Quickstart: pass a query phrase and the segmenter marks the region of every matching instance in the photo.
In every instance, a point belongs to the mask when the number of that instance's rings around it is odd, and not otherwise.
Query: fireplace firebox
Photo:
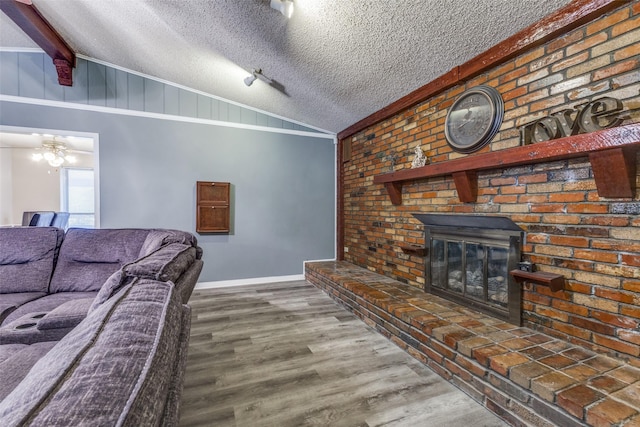
[[[465,215],[415,214],[413,216],[424,224],[425,242],[425,291],[478,310],[517,325],[521,325],[521,290],[519,284],[509,275],[509,271],[516,268],[521,256],[521,250],[523,239],[523,230],[507,217]]]

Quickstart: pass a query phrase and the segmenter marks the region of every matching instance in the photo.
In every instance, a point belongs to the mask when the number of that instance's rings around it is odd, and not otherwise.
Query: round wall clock
[[[478,86],[470,89],[461,94],[451,107],[447,115],[445,123],[445,135],[448,143],[455,151],[469,153],[480,149],[492,139],[498,131],[502,123],[504,112],[504,103],[500,94],[495,88],[488,86]]]

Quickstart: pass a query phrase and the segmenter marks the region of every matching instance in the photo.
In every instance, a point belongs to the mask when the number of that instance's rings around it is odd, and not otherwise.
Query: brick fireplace
[[[476,170],[472,185],[460,187],[460,180],[469,182],[468,175],[437,175],[408,180],[399,186],[373,181],[379,176],[409,170],[416,145],[420,144],[431,164],[445,167],[453,162],[495,153],[496,157],[522,149],[519,129],[529,122],[607,96],[621,100],[625,110],[620,137],[637,134],[640,110],[640,3],[610,2],[611,6],[601,13],[588,15],[577,24],[478,72],[477,62],[465,63],[430,84],[425,97],[387,117],[340,135],[340,208],[342,259],[420,289],[430,286],[425,280],[425,256],[402,248],[409,246],[426,247],[423,225],[412,214],[503,216],[526,232],[521,258],[534,264],[539,271],[563,277],[564,289],[554,290],[544,284],[525,281],[522,285],[521,314],[523,325],[589,348],[637,360],[640,354],[640,202],[637,149],[621,150],[633,193],[632,197],[614,197],[598,191],[603,184],[596,179],[602,152],[519,163]],[[505,103],[504,119],[497,135],[479,152],[468,154],[455,153],[445,141],[444,122],[449,107],[464,90],[482,84],[497,88]],[[474,193],[473,202],[461,192],[462,188]],[[501,50],[497,46],[487,54]]]

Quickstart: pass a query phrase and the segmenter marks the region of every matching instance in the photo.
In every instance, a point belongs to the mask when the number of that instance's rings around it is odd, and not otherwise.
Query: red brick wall
[[[465,89],[481,84],[496,87],[505,101],[505,116],[500,131],[492,142],[477,153],[507,149],[520,144],[518,127],[548,114],[604,96],[619,98],[627,111],[624,124],[640,122],[640,2],[631,2],[616,10],[476,77],[462,86],[458,86],[350,137],[351,159],[343,164],[345,260],[418,287],[423,287],[423,258],[404,254],[398,246],[404,243],[423,244],[423,234],[418,222],[410,215],[415,212],[466,213],[508,216],[527,232],[522,257],[536,264],[539,270],[559,273],[567,278],[567,290],[554,292],[543,286],[526,285],[523,294],[523,317],[526,325],[593,347],[605,348],[626,355],[640,357],[640,190],[633,199],[606,199],[598,196],[589,160],[585,158],[479,172],[477,203],[460,203],[451,177],[423,179],[404,184],[402,205],[392,205],[383,186],[372,183],[375,175],[410,167],[415,146],[420,143],[431,164],[467,155],[452,152],[445,140],[444,123],[448,108]]]

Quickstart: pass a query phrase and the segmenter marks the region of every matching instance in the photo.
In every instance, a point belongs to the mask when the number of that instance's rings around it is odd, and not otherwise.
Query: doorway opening
[[[71,212],[69,227],[100,228],[99,165],[98,157],[99,149],[98,134],[65,130],[0,126],[0,226],[21,225],[23,212],[34,211]],[[53,141],[63,147],[60,154],[65,160],[56,159],[48,161],[52,156],[49,147]]]

